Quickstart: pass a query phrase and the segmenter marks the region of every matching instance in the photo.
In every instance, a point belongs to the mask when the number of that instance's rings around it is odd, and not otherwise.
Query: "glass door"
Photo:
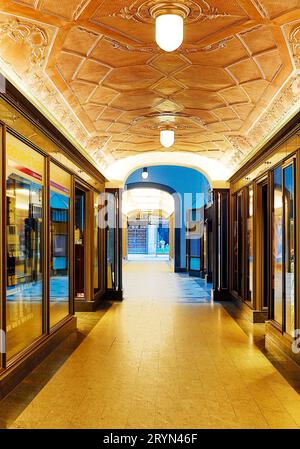
[[[11,358],[25,349],[45,333],[44,310],[44,274],[43,270],[44,184],[45,158],[39,153],[11,135],[7,134],[6,222],[7,232],[7,242],[6,308],[7,358]]]
[[[272,250],[273,284],[273,297],[271,315],[273,319],[283,331],[293,336],[295,325],[295,222],[295,166],[293,162],[277,168],[273,172],[273,235]]]
[[[76,185],[75,190],[75,228],[74,233],[75,255],[75,299],[83,299],[85,296],[85,219],[86,197],[86,192],[82,189]]]

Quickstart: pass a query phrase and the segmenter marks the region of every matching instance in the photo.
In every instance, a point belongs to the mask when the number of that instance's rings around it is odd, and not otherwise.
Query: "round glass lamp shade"
[[[142,177],[144,180],[148,179],[149,174],[147,168],[144,168],[142,173]]]
[[[167,52],[171,52],[179,48],[183,41],[183,19],[180,15],[170,14],[161,14],[156,19],[156,42],[161,49]]]
[[[160,133],[160,139],[161,145],[167,148],[171,147],[174,143],[175,138],[173,130],[162,130]]]

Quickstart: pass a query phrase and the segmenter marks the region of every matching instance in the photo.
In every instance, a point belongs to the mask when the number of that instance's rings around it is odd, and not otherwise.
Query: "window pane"
[[[75,190],[75,233],[74,237],[75,243],[75,274],[76,272],[75,281],[75,296],[78,298],[84,298],[85,278],[85,244],[84,240],[85,236],[85,192],[77,187]]]
[[[100,231],[98,223],[99,217],[98,219],[99,213],[99,194],[96,192],[94,192],[94,290],[96,293],[99,289],[99,259],[100,255],[99,250],[99,235]]]
[[[284,169],[284,185],[285,187],[284,191],[285,213],[285,279],[286,301],[286,332],[292,335],[295,328],[295,281],[294,275],[295,271],[295,245],[294,222],[295,217],[294,212],[295,207],[294,200],[294,183],[293,164]]]
[[[50,243],[50,327],[54,326],[69,314],[69,225],[70,193],[71,179],[70,175],[51,162],[50,169]]]
[[[282,191],[282,168],[280,167],[274,170],[274,209],[273,232],[273,255],[274,289],[274,320],[281,324],[282,324],[282,306],[283,284],[282,286],[283,263],[282,250],[283,252],[282,231],[283,212]]]
[[[44,157],[12,136],[7,133],[7,178],[6,182],[7,190],[6,194],[7,208],[7,330],[7,357],[10,358],[24,349],[43,334],[43,280],[42,253],[43,197]]]
[[[247,222],[247,243],[248,249],[247,247],[248,267],[248,293],[247,300],[252,302],[253,296],[253,187],[249,187],[248,192],[248,206],[247,215],[248,213]]]
[[[116,277],[116,270],[115,249],[116,244],[117,246],[116,235],[116,220],[115,222],[117,208],[116,202],[115,195],[111,193],[106,193],[107,207],[107,214],[108,218],[107,231],[107,288],[117,288]]]

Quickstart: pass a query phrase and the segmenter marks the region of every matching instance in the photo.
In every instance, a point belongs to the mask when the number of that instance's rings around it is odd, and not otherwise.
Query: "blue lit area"
[[[165,165],[161,166],[153,166],[147,167],[148,176],[145,180],[143,174],[145,169],[138,169],[129,176],[126,183],[126,188],[129,189],[137,187],[152,187],[166,189],[173,194],[178,207],[175,207],[175,227],[180,230],[180,245],[177,245],[177,251],[181,253],[179,255],[180,263],[180,267],[184,269],[186,266],[186,242],[185,223],[187,210],[195,208],[202,208],[209,203],[210,197],[210,185],[206,177],[201,173],[194,169],[178,166]],[[169,248],[167,246],[169,235],[169,230],[164,228],[164,234],[162,238],[166,243],[162,252]],[[134,252],[133,247],[130,251]],[[147,253],[145,248],[144,253]]]

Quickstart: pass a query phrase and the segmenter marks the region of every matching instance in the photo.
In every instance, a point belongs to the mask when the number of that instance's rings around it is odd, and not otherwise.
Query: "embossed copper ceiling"
[[[93,158],[103,171],[117,160],[146,152],[169,151],[160,146],[159,130],[167,125],[175,129],[176,139],[172,151],[190,152],[217,160],[232,172],[290,111],[300,103],[295,86],[300,65],[300,0],[201,0],[181,1],[190,11],[185,23],[184,45],[172,53],[164,53],[154,42],[154,23],[150,13],[152,7],[163,2],[152,0],[127,1],[123,0],[24,0],[2,1],[0,5],[0,54],[3,66],[10,70],[30,92],[61,124],[67,131]]]

